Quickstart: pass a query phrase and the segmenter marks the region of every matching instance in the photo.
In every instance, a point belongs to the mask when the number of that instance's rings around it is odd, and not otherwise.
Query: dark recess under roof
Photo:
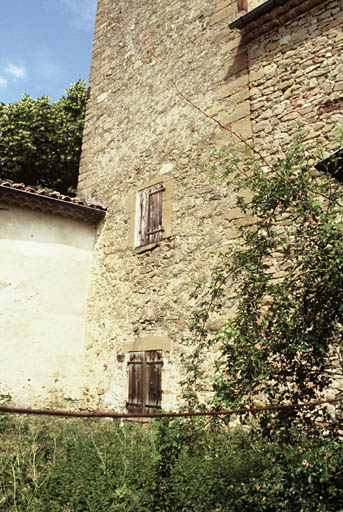
[[[315,167],[318,171],[330,173],[333,177],[337,179],[338,181],[343,182],[343,147],[325,159],[321,160],[320,162],[315,165]]]

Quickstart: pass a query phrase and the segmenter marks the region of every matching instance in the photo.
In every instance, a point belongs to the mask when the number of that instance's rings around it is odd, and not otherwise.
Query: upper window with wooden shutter
[[[163,230],[163,221],[162,217],[163,205],[162,206],[164,187],[161,182],[137,192],[136,205],[136,217],[135,240],[135,247],[137,248],[159,242],[162,238]]]

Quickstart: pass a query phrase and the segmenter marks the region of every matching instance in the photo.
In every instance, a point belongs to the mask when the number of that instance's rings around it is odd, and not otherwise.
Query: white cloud
[[[8,82],[9,81],[5,78],[1,76],[0,77],[0,88],[5,87],[7,86]]]
[[[27,72],[24,66],[20,65],[16,65],[12,63],[9,63],[4,69],[5,74],[15,78],[16,79],[27,79]]]

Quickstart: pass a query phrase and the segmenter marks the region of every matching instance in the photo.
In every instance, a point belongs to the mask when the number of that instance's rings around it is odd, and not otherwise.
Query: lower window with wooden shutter
[[[162,370],[163,362],[162,355],[162,350],[151,350],[145,351],[130,352],[128,362],[129,386],[127,406],[128,412],[133,413],[149,413],[161,408],[162,394]]]

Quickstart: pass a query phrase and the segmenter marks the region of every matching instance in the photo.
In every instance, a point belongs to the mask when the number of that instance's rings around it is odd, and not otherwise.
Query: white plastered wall
[[[0,377],[0,393],[10,393],[15,404],[22,406],[61,405],[66,399],[76,403],[81,398],[86,306],[95,238],[95,227],[82,222],[58,216],[0,204],[0,322],[1,326],[0,347],[1,354]]]

